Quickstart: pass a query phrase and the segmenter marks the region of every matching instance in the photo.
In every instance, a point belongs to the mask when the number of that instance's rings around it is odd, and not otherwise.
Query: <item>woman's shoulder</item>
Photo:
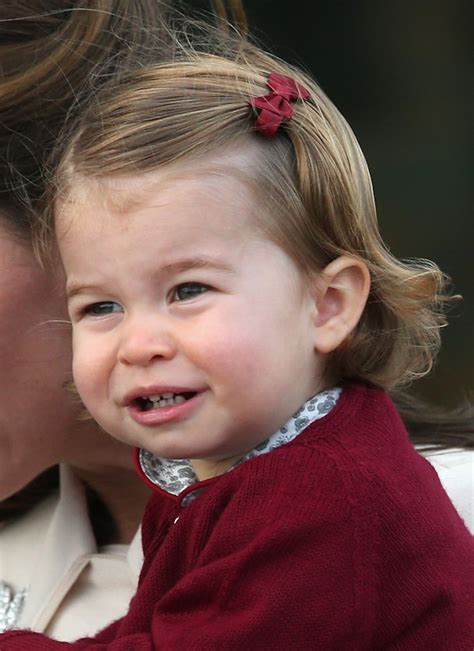
[[[453,448],[438,451],[425,453],[421,449],[420,452],[429,462],[436,472],[443,487],[470,531],[474,534],[474,450],[468,449]]]

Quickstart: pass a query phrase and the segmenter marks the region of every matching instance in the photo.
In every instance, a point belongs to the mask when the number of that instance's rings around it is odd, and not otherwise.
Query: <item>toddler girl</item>
[[[427,262],[400,263],[390,255],[379,236],[369,173],[353,133],[335,107],[308,76],[235,37],[215,36],[210,30],[193,50],[188,37],[170,61],[129,73],[102,92],[73,137],[58,169],[54,225],[67,280],[68,306],[73,327],[75,383],[90,414],[112,435],[138,448],[136,467],[154,491],[143,520],[144,565],[138,590],[127,615],[95,637],[71,644],[76,649],[423,649],[472,649],[473,541],[429,465],[414,450],[386,390],[428,372],[438,347],[445,279],[435,265]],[[0,649],[55,649],[64,646],[34,633],[12,632],[0,638]]]

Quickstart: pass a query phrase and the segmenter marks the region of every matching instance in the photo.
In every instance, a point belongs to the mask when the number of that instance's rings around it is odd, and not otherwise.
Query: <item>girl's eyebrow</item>
[[[97,286],[84,284],[80,283],[72,283],[74,282],[66,284],[66,299],[69,300],[74,296],[82,293],[91,292],[97,291]]]
[[[229,274],[234,273],[233,267],[223,261],[214,258],[203,256],[196,256],[194,257],[185,258],[165,265],[160,268],[160,273],[168,275],[175,274],[189,270],[209,268],[224,272]]]

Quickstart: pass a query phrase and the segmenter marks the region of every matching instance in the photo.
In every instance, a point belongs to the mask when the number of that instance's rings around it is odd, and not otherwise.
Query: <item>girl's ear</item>
[[[370,287],[370,275],[366,264],[357,258],[346,256],[341,256],[330,263],[319,275],[313,287],[312,294],[314,302],[315,350],[320,353],[328,353],[336,349],[346,338],[356,326],[361,316],[367,301]]]

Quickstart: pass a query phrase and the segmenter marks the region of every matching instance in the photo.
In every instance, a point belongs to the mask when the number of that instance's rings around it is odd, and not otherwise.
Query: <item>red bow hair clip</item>
[[[261,110],[256,121],[256,130],[268,137],[274,136],[283,121],[291,119],[294,112],[290,102],[300,99],[306,100],[310,98],[310,92],[300,84],[290,77],[277,73],[271,73],[268,78],[267,84],[271,91],[266,95],[252,98],[248,101],[251,105]]]

